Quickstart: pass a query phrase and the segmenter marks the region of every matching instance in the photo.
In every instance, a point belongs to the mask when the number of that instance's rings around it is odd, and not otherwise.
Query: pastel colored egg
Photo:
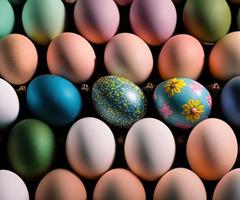
[[[26,178],[34,178],[39,176],[46,172],[49,168],[53,160],[54,153],[55,147],[55,138],[53,133],[49,126],[42,122],[38,120],[32,119],[27,119],[22,121],[21,121],[15,125],[12,129],[8,138],[7,148],[8,158],[12,167],[17,173]]]
[[[149,44],[152,45],[159,45],[165,42],[169,38],[170,38],[174,31],[176,26],[177,19],[177,15],[175,7],[171,0],[147,0],[149,1],[143,0],[134,0],[131,6],[130,13],[130,21],[132,29],[135,33]]]
[[[72,168],[80,175],[86,178],[90,179],[94,179],[98,177],[107,171],[111,166],[113,162],[115,155],[116,147],[115,140],[113,134],[111,130],[105,123],[100,120],[96,118],[91,117],[87,117],[81,119],[74,123],[69,132],[67,136],[66,145],[66,152],[67,158]]]
[[[216,180],[224,176],[233,166],[236,160],[238,153],[238,145],[236,137],[231,127],[225,122],[219,119],[211,118],[203,121],[198,124],[191,132],[187,142],[187,146],[186,150],[188,162],[195,173],[202,178],[209,181]]]
[[[235,200],[240,199],[239,187],[240,183],[240,169],[238,168],[236,168],[225,175],[218,183],[214,191],[213,198],[213,200],[228,200],[230,199]]]
[[[166,42],[161,50],[158,61],[158,67],[160,76],[165,80],[176,77],[181,77],[188,78],[196,80],[200,75],[202,71],[204,63],[204,51],[202,46],[198,40],[191,36],[186,34],[180,34],[172,37]]]
[[[146,43],[140,38],[133,34],[129,33],[120,33],[112,38],[108,43],[105,49],[104,56],[104,61],[108,72],[113,75],[120,76],[124,77],[137,84],[143,83],[150,75],[153,67],[153,58],[150,50]]]
[[[9,83],[4,80],[0,78],[0,111],[1,109],[0,116],[0,129],[3,129],[10,126],[16,119],[18,117],[20,106],[18,97],[14,89]]]
[[[95,108],[97,112],[104,120],[113,125],[120,127],[129,127],[137,121],[142,118],[143,118],[146,112],[146,98],[142,90],[136,85],[130,81],[124,78],[116,76],[106,76],[102,77],[95,82],[92,88],[92,100]]]
[[[14,28],[15,20],[15,16],[14,11],[10,3],[6,0],[1,0],[0,3],[0,38],[1,38],[12,32],[13,28]]]
[[[132,3],[134,1],[132,0],[114,0],[116,3],[122,6],[125,6]]]
[[[138,121],[132,126],[128,132],[125,142],[124,148],[125,156],[127,163],[129,167],[134,173],[140,177],[145,180],[150,181],[156,180],[170,169],[174,160],[175,156],[175,150],[176,150],[174,138],[169,128],[165,124],[158,120],[153,118],[145,118]]]
[[[210,94],[206,88],[196,81],[186,78],[174,78],[165,81],[159,84],[156,88],[153,96],[155,105],[160,116],[169,124],[176,127],[186,129],[194,127],[197,124],[208,117],[210,113],[212,105],[212,99]]]
[[[62,76],[70,80],[75,83],[79,83],[87,81],[92,75],[94,71],[95,65],[96,56],[94,51],[92,47],[86,39],[77,34],[67,32],[69,33],[63,33],[58,36],[52,40],[48,48],[47,55],[47,59],[48,67],[51,73]]]
[[[23,4],[26,0],[7,0],[14,5],[19,5]]]
[[[48,43],[62,32],[63,32],[65,25],[65,18],[66,13],[64,5],[62,1],[60,0],[28,0],[25,4],[23,9],[22,16],[22,21],[24,29],[27,35],[33,40],[37,43],[44,45]]]
[[[97,44],[105,43],[113,37],[117,31],[119,25],[120,19],[120,15],[117,6],[113,0],[103,0],[99,1],[93,0],[78,0],[75,5],[74,12],[74,18],[75,24],[78,30],[85,38],[94,43],[99,43]]]
[[[26,36],[19,34],[10,34],[5,37],[1,40],[0,41],[0,76],[2,77],[9,82],[16,85],[19,85],[27,83],[33,76],[36,70],[38,62],[38,56],[37,51],[33,43]]]
[[[85,187],[80,179],[75,175],[71,172],[65,169],[56,169],[52,171],[51,171],[43,177],[43,178],[38,185],[35,195],[35,200],[77,200],[75,199],[83,200],[87,200],[87,193]]]
[[[240,98],[239,93],[240,95],[240,76],[239,76],[230,80],[224,87],[221,94],[220,103],[223,113],[227,120],[232,124],[238,127],[240,127],[240,123],[238,119],[239,119],[240,115],[240,110],[238,105],[239,103],[238,99]]]
[[[93,200],[115,199],[133,200],[134,199],[141,200],[145,200],[146,196],[144,188],[140,180],[134,175],[129,171],[125,169],[117,168],[118,169],[113,169],[104,174],[98,181],[95,187],[93,195]]]
[[[29,195],[28,190],[23,180],[16,174],[8,170],[0,170],[0,194],[1,200],[29,200]]]
[[[31,81],[28,87],[27,92],[27,103],[29,107],[31,112],[36,116],[42,120],[52,125],[57,126],[63,126],[67,125],[75,120],[80,113],[82,108],[82,99],[80,94],[76,87],[69,81],[59,76],[53,75],[40,75]]]
[[[172,199],[185,200],[207,200],[207,196],[205,188],[203,183],[199,177],[194,173],[188,169],[184,168],[175,168],[166,173],[159,181],[155,189],[154,194],[153,200]],[[191,188],[190,190],[188,189]]]
[[[209,58],[209,68],[211,73],[214,77],[215,78],[221,80],[228,80],[236,76],[240,75],[240,59],[239,55],[240,49],[240,31],[235,31],[237,32],[232,32],[228,34],[224,37],[218,42],[216,44],[211,51]]]
[[[226,0],[187,0],[185,6],[184,5],[183,18],[184,24],[186,28],[190,33],[201,41],[207,43],[213,43],[217,41],[223,37],[229,30],[231,23],[231,11]]]

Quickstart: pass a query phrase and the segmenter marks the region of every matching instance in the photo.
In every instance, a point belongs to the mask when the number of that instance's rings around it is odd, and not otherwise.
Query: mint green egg
[[[10,3],[6,0],[0,0],[0,38],[1,38],[12,32],[14,25],[15,21],[15,17],[13,9]]]
[[[28,0],[25,4],[23,9],[22,16],[22,20],[24,29],[27,35],[33,40],[37,43],[44,45],[47,44],[54,38],[64,31],[65,21],[65,17],[66,13],[64,5],[62,1],[60,0]]]

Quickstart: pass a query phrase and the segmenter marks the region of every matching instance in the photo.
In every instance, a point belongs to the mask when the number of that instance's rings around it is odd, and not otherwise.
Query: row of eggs
[[[239,195],[236,188],[240,181],[240,171],[237,169],[230,171],[236,160],[238,152],[238,145],[236,137],[230,126],[226,122],[212,117],[201,122],[192,130],[188,139],[186,152],[189,164],[194,172],[183,168],[170,169],[174,160],[176,148],[174,138],[169,128],[162,122],[153,118],[144,118],[135,123],[129,130],[125,141],[124,148],[125,158],[131,171],[124,169],[113,169],[109,170],[114,159],[116,148],[113,134],[108,126],[102,121],[96,118],[88,117],[79,120],[73,124],[68,133],[66,141],[66,155],[70,165],[78,175],[84,178],[91,179],[100,178],[97,183],[93,195],[93,199],[105,199],[109,197],[116,199],[146,199],[144,187],[141,182],[137,177],[147,181],[152,181],[160,179],[157,184],[154,192],[153,199],[171,199],[174,197],[178,199],[185,200],[197,199],[202,200],[206,200],[206,192],[203,183],[199,177],[209,181],[221,179],[216,188],[213,196],[213,200],[226,199],[230,198],[228,192],[231,192],[231,196],[238,199]],[[15,172],[26,178],[35,178],[44,173],[48,170],[53,159],[54,145],[54,136],[50,128],[44,123],[38,120],[32,119],[26,119],[16,124],[12,129],[9,136],[7,145],[9,160]],[[67,170],[61,169],[55,169],[44,176],[37,188],[35,195],[35,200],[60,199],[86,199],[87,195],[84,185],[77,176]],[[12,199],[25,200],[29,199],[28,192],[24,183],[16,174],[6,170],[0,170],[0,195],[3,200],[8,199],[12,194]],[[13,188],[16,192],[10,192]],[[188,191],[191,186],[191,192]]]

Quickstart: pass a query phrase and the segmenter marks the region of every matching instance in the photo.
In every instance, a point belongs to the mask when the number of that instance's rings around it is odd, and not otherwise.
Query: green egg
[[[12,32],[13,28],[14,28],[15,18],[14,12],[12,7],[10,3],[6,0],[0,0],[0,38],[1,38]]]
[[[55,138],[53,133],[49,126],[42,122],[38,120],[32,119],[26,119],[16,124],[11,131],[8,140],[7,148],[8,152],[8,157],[9,161],[15,172],[22,176],[26,178],[32,178],[40,176],[48,170],[53,160],[54,155],[55,143]]]
[[[190,33],[201,41],[207,43],[213,43],[217,41],[227,34],[229,30],[231,23],[231,13],[230,9],[226,0],[187,0],[187,1],[184,7],[183,16],[184,25]]]
[[[64,5],[62,1],[60,0],[28,0],[25,4],[23,9],[22,16],[22,20],[24,29],[27,35],[33,40],[38,43],[43,45],[47,44],[54,38],[64,31],[65,21],[65,17],[66,13]]]

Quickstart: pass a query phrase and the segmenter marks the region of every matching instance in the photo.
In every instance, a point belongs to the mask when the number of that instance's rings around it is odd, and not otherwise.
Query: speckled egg
[[[146,112],[146,98],[142,90],[136,85],[132,82],[124,78],[116,76],[105,76],[97,80],[93,86],[92,91],[92,100],[95,108],[97,112],[104,120],[113,125],[120,127],[130,127],[134,123],[140,119],[143,118]]]
[[[155,104],[159,114],[165,121],[171,125],[179,128],[186,129],[194,127],[196,124],[205,119],[209,116],[211,110],[212,104],[212,99],[210,94],[206,88],[196,81],[186,78],[174,78],[165,81],[159,84],[156,88],[153,96]]]

